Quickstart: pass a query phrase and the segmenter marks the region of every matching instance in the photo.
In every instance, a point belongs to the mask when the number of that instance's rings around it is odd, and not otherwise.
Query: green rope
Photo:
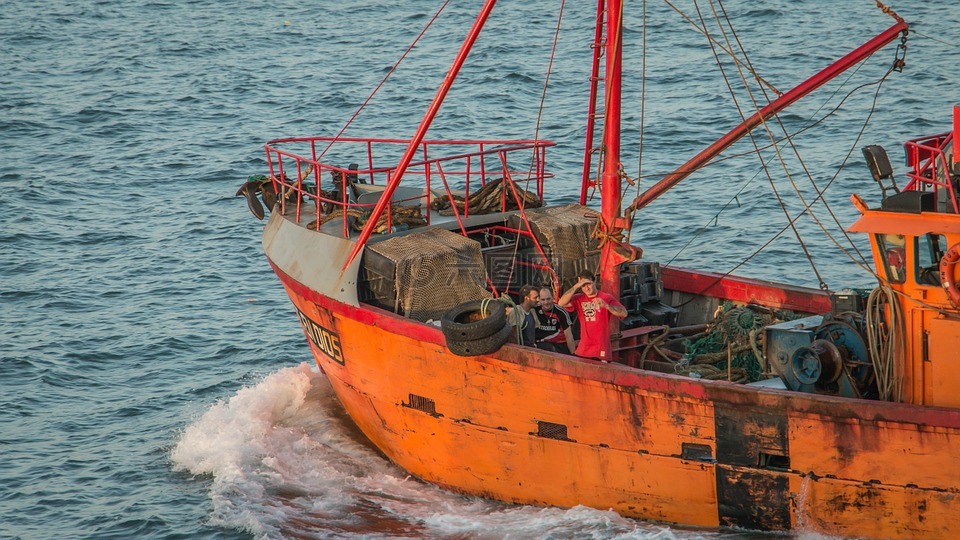
[[[762,373],[760,364],[750,345],[750,334],[778,321],[793,320],[800,316],[796,313],[786,310],[776,311],[772,313],[759,312],[749,307],[736,306],[731,302],[725,302],[717,314],[714,322],[706,335],[698,339],[683,341],[686,356],[695,362],[696,358],[705,355],[714,355],[713,362],[699,364],[712,366],[722,371],[726,371],[728,367],[728,360],[725,352],[731,349],[737,351],[729,357],[730,368],[742,368],[747,373],[750,383],[760,380]]]

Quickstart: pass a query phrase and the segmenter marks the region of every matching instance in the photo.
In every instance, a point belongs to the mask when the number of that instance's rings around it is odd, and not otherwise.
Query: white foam
[[[613,512],[580,507],[565,509],[516,506],[453,494],[410,478],[369,446],[341,410],[325,377],[306,363],[270,374],[254,387],[244,388],[226,402],[219,402],[185,429],[171,455],[175,469],[212,477],[210,494],[213,510],[209,521],[214,525],[248,531],[260,538],[356,538],[437,537],[504,538],[600,538],[647,539],[702,538],[715,534],[693,534],[625,519]]]

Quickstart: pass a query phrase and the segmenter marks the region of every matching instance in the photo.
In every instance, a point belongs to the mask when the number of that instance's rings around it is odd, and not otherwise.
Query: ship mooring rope
[[[866,312],[867,335],[871,361],[874,368],[879,398],[886,401],[900,402],[902,398],[902,368],[899,360],[905,348],[903,327],[904,321],[900,305],[892,288],[883,284],[873,289],[868,298]]]

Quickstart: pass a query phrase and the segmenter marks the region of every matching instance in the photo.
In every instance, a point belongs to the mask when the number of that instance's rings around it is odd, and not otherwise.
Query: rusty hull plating
[[[611,508],[626,516],[705,527],[732,526],[764,530],[798,530],[867,537],[947,538],[956,535],[960,477],[956,468],[960,415],[956,410],[751,388],[720,381],[705,381],[635,369],[617,364],[601,364],[509,344],[492,355],[469,358],[454,356],[445,349],[440,329],[374,308],[350,306],[315,293],[276,268],[298,310],[337,337],[343,363],[308,333],[311,349],[350,416],[377,447],[393,461],[417,477],[455,491],[523,504]]]
[[[364,434],[391,460],[418,478],[463,493],[523,504],[610,508],[627,516],[693,526],[802,531],[876,538],[960,538],[960,362],[960,307],[951,301],[950,283],[927,276],[951,246],[960,250],[960,216],[949,174],[960,175],[948,150],[960,142],[960,111],[953,132],[907,143],[914,170],[911,183],[877,210],[859,204],[862,216],[849,230],[869,233],[879,281],[895,298],[879,310],[880,323],[903,331],[902,347],[897,354],[899,401],[841,397],[814,387],[801,391],[694,378],[662,372],[649,350],[649,326],[615,335],[618,362],[604,363],[512,344],[479,356],[458,356],[449,351],[441,328],[370,301],[360,290],[369,270],[360,261],[370,243],[405,235],[396,220],[415,213],[425,227],[491,238],[515,232],[534,258],[522,264],[550,273],[556,286],[572,277],[543,264],[548,252],[524,215],[522,200],[543,201],[547,141],[429,141],[423,136],[494,2],[489,0],[414,137],[407,140],[306,138],[271,141],[267,146],[270,179],[279,197],[263,233],[264,251],[292,301],[318,366],[326,373],[340,401]],[[661,276],[664,294],[707,313],[725,302],[794,310],[808,315],[829,314],[833,306],[827,292],[702,271],[664,267]],[[619,127],[620,40],[600,36],[620,36],[619,2],[599,3],[597,40],[607,44],[605,127]],[[602,228],[613,238],[625,223],[619,209],[618,138],[607,132],[604,147]],[[714,145],[720,147],[826,80],[816,75],[804,92],[789,92]],[[355,145],[364,165],[347,169],[318,161],[331,145]],[[503,184],[490,216],[474,210],[469,196],[494,178]],[[614,242],[606,242],[600,264],[604,290],[620,292]],[[852,64],[897,36],[907,26],[901,21],[846,58]],[[377,145],[403,145],[406,149],[397,167],[376,165]],[[510,156],[527,151],[530,170],[514,170]],[[632,204],[637,209],[666,189],[659,184]],[[508,202],[518,201],[521,221],[510,222]],[[453,216],[441,221],[436,201],[447,202]],[[532,180],[534,195],[519,190],[519,176]],[[423,188],[399,188],[402,176],[419,181]],[[667,180],[676,184],[692,167],[684,166]],[[719,150],[713,147],[694,160],[708,162]],[[503,290],[487,275],[488,290],[497,295]],[[280,149],[284,144],[302,145],[300,153]],[[820,367],[808,351],[799,360]],[[465,185],[462,195],[450,187],[454,181]],[[329,173],[337,190],[324,190]],[[438,157],[447,146],[452,157]]]

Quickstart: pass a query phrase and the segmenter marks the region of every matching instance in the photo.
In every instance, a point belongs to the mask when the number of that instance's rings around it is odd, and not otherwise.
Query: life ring
[[[494,335],[506,324],[505,306],[502,302],[491,299],[477,300],[460,304],[452,308],[441,316],[441,329],[447,341],[474,341]]]
[[[960,242],[952,246],[942,257],[939,264],[940,274],[940,281],[946,292],[951,303],[955,308],[960,309],[960,290],[958,290],[955,274],[954,267],[960,259]]]

